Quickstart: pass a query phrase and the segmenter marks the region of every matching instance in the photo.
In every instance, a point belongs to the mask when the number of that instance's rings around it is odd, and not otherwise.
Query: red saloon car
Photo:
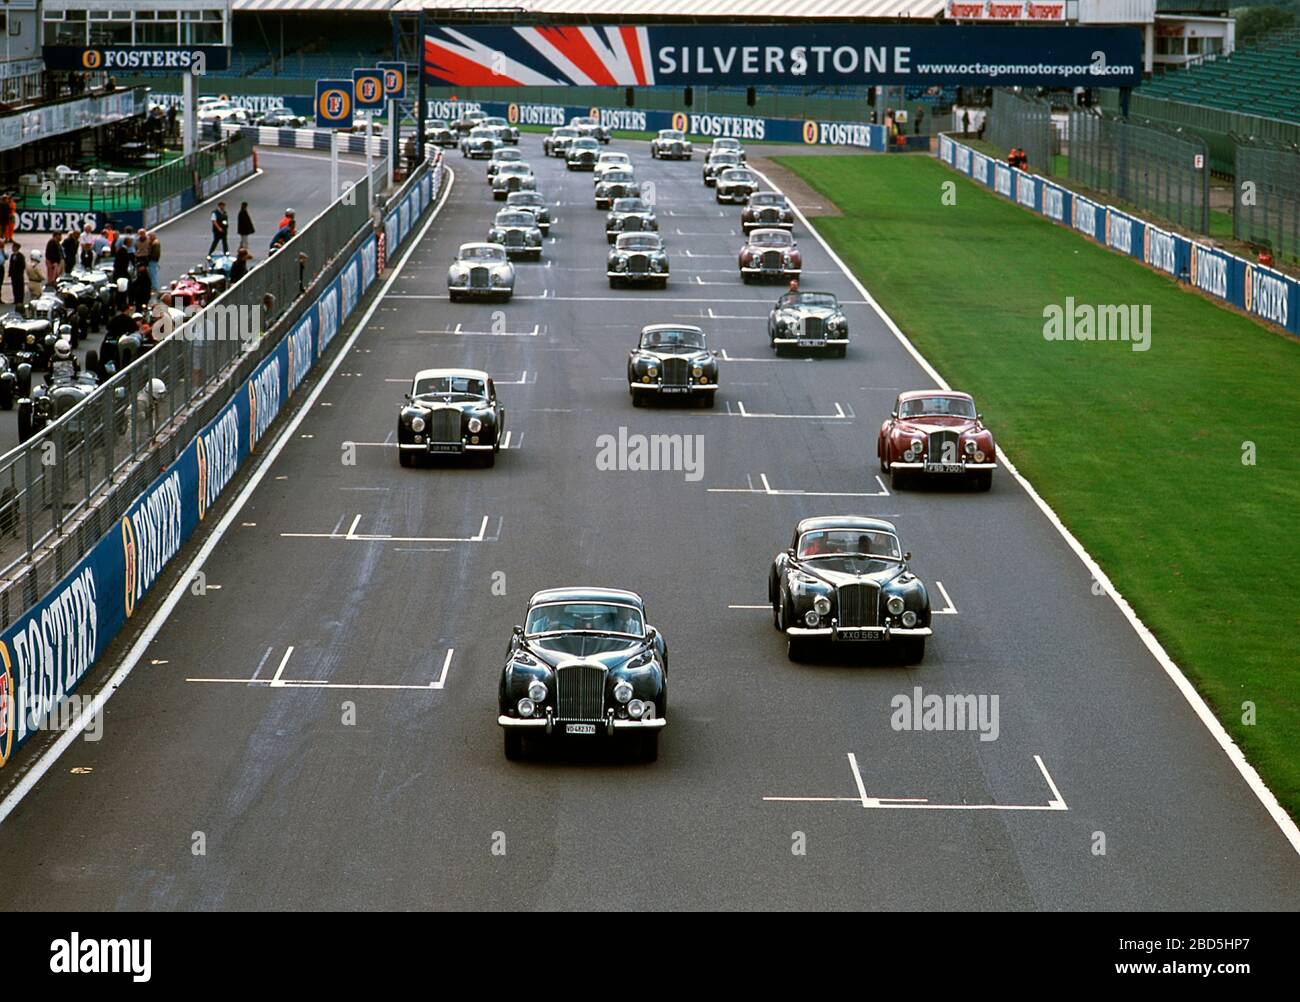
[[[900,393],[889,419],[882,424],[878,441],[878,456],[882,472],[890,474],[893,488],[900,489],[910,474],[966,477],[972,480],[977,490],[986,491],[991,487],[993,472],[996,468],[996,450],[992,434],[983,424],[972,397],[958,391],[917,390]]]
[[[759,228],[751,231],[748,235],[746,244],[739,251],[738,264],[743,281],[747,284],[754,278],[797,278],[801,271],[801,257],[797,244],[789,231],[776,228]]]

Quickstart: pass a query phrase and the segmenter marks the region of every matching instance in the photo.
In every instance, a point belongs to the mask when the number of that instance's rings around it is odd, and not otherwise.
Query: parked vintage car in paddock
[[[504,145],[496,129],[488,127],[477,126],[468,131],[460,140],[460,150],[463,157],[478,159],[489,159],[495,151]]]
[[[503,163],[515,163],[526,162],[522,151],[513,147],[503,147],[493,151],[486,169],[486,181],[490,184],[493,177]]]
[[[602,179],[596,183],[594,190],[595,204],[596,208],[608,210],[616,198],[640,197],[642,192],[641,185],[635,179],[630,169],[609,170]]]
[[[504,246],[493,243],[468,243],[461,245],[448,273],[449,302],[454,302],[461,298],[501,298],[507,301],[512,297],[515,277],[515,271]]]
[[[628,154],[622,152],[606,150],[601,152],[593,169],[594,177],[594,182],[598,182],[601,177],[608,171],[617,168],[631,171],[635,169]]]
[[[680,160],[690,160],[693,156],[693,144],[687,138],[683,131],[674,129],[662,129],[650,143],[650,151],[652,158]]]
[[[717,175],[724,170],[741,166],[742,162],[739,156],[734,151],[710,152],[706,158],[702,170],[702,178],[705,185],[711,187],[716,183]]]
[[[829,292],[796,290],[785,293],[779,298],[768,319],[768,335],[771,349],[779,357],[786,348],[817,349],[828,349],[838,357],[845,357],[849,340],[847,320],[835,295]]]
[[[506,118],[498,116],[488,116],[480,122],[480,126],[494,128],[498,130],[504,142],[513,145],[518,144],[520,135],[518,128],[510,124]]]
[[[656,231],[620,234],[608,256],[607,267],[607,277],[611,288],[626,284],[649,283],[665,289],[669,280],[669,263],[662,237]]]
[[[927,589],[908,567],[911,555],[902,550],[894,524],[881,519],[859,516],[806,517],[796,525],[790,547],[775,556],[769,576],[768,589],[775,627],[787,636],[789,660],[802,660],[811,643],[891,643],[903,664],[917,664],[923,659],[926,637],[931,635],[931,609]]]
[[[443,368],[422,370],[415,377],[399,413],[397,432],[400,464],[408,468],[421,456],[478,456],[486,466],[493,466],[504,429],[505,409],[499,405],[494,384],[486,372],[468,369]]]
[[[440,148],[451,148],[457,146],[458,138],[456,131],[446,119],[433,119],[425,121],[425,141]]]
[[[794,225],[794,214],[785,196],[779,192],[769,191],[757,191],[749,196],[741,215],[742,230],[746,234],[757,228],[778,228],[792,230]]]
[[[597,140],[588,136],[582,136],[572,141],[565,152],[566,169],[571,171],[580,170],[593,170],[599,153],[599,144]]]
[[[568,124],[571,128],[577,129],[581,136],[593,138],[602,144],[608,144],[611,138],[609,130],[599,122],[599,119],[593,116],[580,116],[571,118]]]
[[[621,232],[658,231],[658,220],[650,204],[640,197],[619,198],[614,201],[610,212],[606,215],[605,228],[608,242],[612,244]]]
[[[642,406],[648,398],[687,398],[711,409],[719,383],[719,360],[707,347],[705,334],[700,328],[686,325],[658,324],[643,328],[637,346],[630,352],[628,364],[629,390],[634,406]]]
[[[3,350],[9,361],[10,367],[16,371],[19,366],[26,364],[38,369],[44,368],[50,357],[57,339],[54,327],[48,319],[35,317],[29,302],[18,310],[12,311],[0,318],[3,342]]]
[[[549,157],[564,157],[570,144],[576,139],[581,137],[581,133],[577,129],[565,126],[554,127],[550,134],[543,139],[543,150],[545,155]]]
[[[536,190],[536,178],[529,164],[525,162],[501,163],[490,181],[494,199],[503,200],[513,191]]]
[[[505,247],[508,257],[525,257],[540,261],[542,255],[543,235],[532,214],[521,209],[506,208],[497,213],[488,236],[489,242]]]
[[[759,178],[754,172],[743,167],[732,167],[718,173],[715,185],[715,202],[720,203],[744,203],[759,187]]]
[[[25,442],[50,424],[67,414],[96,390],[99,384],[98,374],[88,369],[80,372],[59,371],[51,372],[42,383],[33,383],[28,372],[21,373],[19,380],[21,395],[16,401],[19,442]],[[78,441],[85,438],[86,426],[84,419],[78,427],[76,422],[66,430],[70,441]],[[95,364],[93,351],[88,354],[88,365]],[[119,388],[119,395],[124,396],[126,390]]]
[[[893,489],[900,490],[912,475],[966,476],[980,492],[989,490],[996,465],[996,446],[991,432],[982,424],[982,418],[970,394],[954,391],[920,390],[900,393],[888,420],[882,424],[878,440],[878,454],[881,471],[890,475]]]
[[[530,598],[523,625],[514,628],[499,685],[499,725],[503,728],[505,757],[513,761],[522,757],[524,738],[572,737],[586,741],[610,739],[634,742],[642,760],[654,761],[658,753],[658,735],[667,723],[667,647],[660,631],[647,623],[644,600],[632,591],[594,587],[565,587],[539,591]]]
[[[549,209],[544,196],[535,190],[511,192],[507,195],[506,208],[528,212],[533,215],[537,225],[544,236],[549,234],[551,223]]]
[[[728,137],[718,137],[713,139],[709,151],[709,155],[720,152],[733,153],[738,156],[740,162],[744,163],[747,159],[747,152],[739,139]]]
[[[800,275],[802,267],[800,253],[792,234],[782,229],[764,228],[750,231],[738,255],[738,265],[742,279],[747,285],[752,279],[796,278]]]

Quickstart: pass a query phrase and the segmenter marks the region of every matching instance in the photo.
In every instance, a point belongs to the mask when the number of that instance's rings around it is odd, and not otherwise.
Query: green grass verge
[[[1300,562],[1294,558],[1300,536],[1300,391],[1300,343],[1210,302],[1130,260],[995,196],[932,159],[859,156],[779,157],[845,214],[815,219],[815,225],[950,384],[974,392],[1001,445],[1097,560],[1202,693],[1292,816],[1300,815],[1300,601]],[[1151,304],[1151,347],[1136,353],[1125,343],[1046,342],[1043,309],[1069,297],[1086,304]],[[956,205],[941,204],[941,186],[951,180],[958,184]],[[1254,442],[1257,465],[1242,464],[1245,442]],[[1243,724],[1245,702],[1256,706],[1256,724]],[[1097,664],[1099,685],[1110,676],[1107,665]]]

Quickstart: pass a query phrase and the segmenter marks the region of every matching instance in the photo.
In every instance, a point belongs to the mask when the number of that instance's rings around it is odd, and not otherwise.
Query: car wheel
[[[519,731],[507,727],[504,731],[504,753],[507,760],[518,761],[523,758],[523,734]]]
[[[617,288],[618,280],[614,277],[610,277],[608,280],[609,288],[613,289]]]
[[[450,303],[454,303],[458,301],[457,293],[453,290],[449,290],[448,294]]]
[[[783,354],[783,347],[772,340],[770,344],[771,349],[776,358],[780,358]]]
[[[892,490],[897,493],[904,489],[906,485],[907,476],[907,472],[891,466],[890,473],[890,485]]]
[[[7,411],[12,409],[14,404],[14,395],[12,383],[11,382],[0,383],[0,408]]]
[[[399,462],[402,467],[412,467],[414,456],[412,452],[399,448]]]
[[[906,639],[898,642],[898,655],[901,664],[910,666],[918,664],[923,660],[926,637],[916,637]]]
[[[807,650],[807,641],[803,638],[789,637],[787,643],[787,652],[788,660],[795,663],[800,663],[806,658]]]
[[[979,471],[975,474],[974,485],[976,491],[982,492],[986,492],[991,489],[993,473],[990,469],[985,471]]]
[[[25,442],[33,435],[31,401],[23,401],[18,406],[17,422],[19,443]]]
[[[631,394],[633,406],[639,408],[644,406],[645,400],[643,395],[632,390]]]
[[[845,345],[835,346],[835,357],[840,358],[845,358],[847,353],[847,346]]]
[[[706,391],[700,395],[702,408],[711,409],[715,406],[715,391]]]
[[[657,761],[659,732],[655,730],[641,735],[639,753],[639,757],[642,762],[651,763]]]

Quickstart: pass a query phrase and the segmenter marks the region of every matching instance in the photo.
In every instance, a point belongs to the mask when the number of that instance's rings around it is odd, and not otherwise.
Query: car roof
[[[765,227],[761,228],[756,228],[751,230],[749,236],[751,239],[758,236],[779,234],[790,237],[793,241],[793,235],[786,230],[773,227]]]
[[[936,389],[929,389],[927,390],[914,390],[901,392],[898,399],[903,400],[908,400],[923,397],[934,396],[938,395],[955,397],[973,401],[973,397],[968,393],[960,391]]]
[[[897,534],[896,528],[892,522],[882,519],[864,516],[841,515],[839,516],[820,516],[805,518],[798,523],[796,531],[799,535],[809,531],[827,529],[856,529],[886,531]]]
[[[461,368],[429,368],[417,372],[414,378],[416,381],[427,378],[450,377],[460,377],[478,379],[486,381],[490,378],[486,371]]]
[[[462,252],[468,249],[492,247],[490,248],[502,248],[502,245],[491,241],[478,241],[474,242],[468,242],[461,245],[459,249],[458,253]]]
[[[540,604],[556,602],[587,601],[603,601],[631,605],[644,612],[644,603],[641,597],[633,591],[595,586],[565,586],[541,590],[533,594],[528,603],[529,607]]]
[[[643,327],[641,333],[644,334],[652,331],[663,330],[690,330],[703,334],[703,330],[699,327],[693,325],[681,324],[652,324]]]

